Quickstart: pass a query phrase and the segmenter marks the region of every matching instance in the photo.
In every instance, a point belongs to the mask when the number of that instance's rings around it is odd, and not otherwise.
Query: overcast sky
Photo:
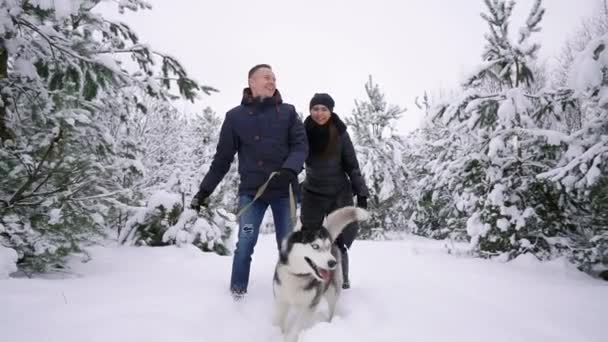
[[[370,73],[383,89],[389,102],[408,109],[397,128],[403,133],[418,126],[421,114],[414,104],[414,99],[426,90],[455,87],[464,75],[479,62],[487,27],[478,14],[486,9],[482,0],[347,0],[343,1],[321,0],[293,1],[278,0],[262,1],[230,0],[206,1],[184,0],[152,0],[153,10],[126,15],[121,18],[138,32],[141,39],[159,50],[177,57],[195,80],[219,89],[220,93],[202,97],[201,103],[183,108],[197,112],[205,106],[211,106],[222,118],[226,111],[240,103],[242,90],[246,85],[248,68],[259,63],[269,63],[275,71],[278,86],[285,101],[295,105],[298,111],[308,114],[308,102],[315,92],[329,92],[336,101],[335,113],[348,116],[354,107],[354,99],[364,99],[364,85]],[[599,0],[544,0],[543,4],[547,11],[542,24],[543,31],[534,37],[542,43],[541,58],[548,59],[557,54],[566,38],[578,28],[583,18],[592,14]],[[513,30],[525,21],[534,0],[519,0],[514,11]]]

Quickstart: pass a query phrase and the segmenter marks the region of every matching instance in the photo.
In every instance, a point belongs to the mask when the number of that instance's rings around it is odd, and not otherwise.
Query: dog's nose
[[[336,265],[338,263],[334,260],[330,260],[329,262],[328,260],[328,267],[333,269]]]

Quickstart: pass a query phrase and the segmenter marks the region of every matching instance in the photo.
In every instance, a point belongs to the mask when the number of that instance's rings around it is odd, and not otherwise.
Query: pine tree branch
[[[80,55],[54,42],[53,39],[39,30],[36,26],[25,20],[20,18],[16,21],[20,24],[30,29],[38,34],[46,40],[49,45],[52,54],[54,59],[56,59],[55,53],[53,49],[54,48],[65,54],[70,56],[85,63],[102,67],[124,79],[128,79],[128,75],[120,72],[120,73],[115,70],[104,64],[86,57]]]
[[[14,194],[9,201],[9,205],[11,205],[23,198],[23,193],[35,182],[38,175],[42,169],[42,165],[48,160],[51,153],[54,148],[56,143],[61,139],[62,135],[62,130],[60,130],[58,135],[52,140],[43,157],[32,174],[28,179]]]
[[[5,140],[15,140],[15,135],[13,131],[8,128],[7,123],[8,111],[7,113],[8,99],[1,91],[0,94],[0,143],[3,144]],[[0,36],[0,84],[3,84],[8,78],[8,51],[5,47],[4,43],[4,39]]]
[[[148,49],[145,45],[139,44],[138,45],[134,45],[129,48],[115,49],[109,49],[96,51],[95,54],[109,54],[130,53],[137,53]],[[152,53],[156,53],[153,50]],[[156,54],[160,55],[159,53]]]
[[[55,173],[59,168],[65,159],[66,158],[61,158],[56,164],[54,168],[48,172],[47,176],[46,176],[32,192],[32,194],[35,194]]]
[[[19,200],[20,201],[24,200],[25,199],[39,197],[44,197],[55,194],[63,192],[68,190],[67,187],[61,187],[54,190],[38,193],[33,192],[27,195],[22,196]]]
[[[131,191],[131,189],[121,189],[123,190],[118,190],[113,192],[95,195],[84,197],[76,198],[72,198],[69,200],[74,201],[82,201],[96,199],[104,198],[108,197],[112,197],[118,194]]]
[[[28,177],[31,177],[32,175],[32,169],[30,165],[26,164],[21,156],[22,156],[22,153],[20,152],[16,152],[12,154],[14,155],[14,156],[19,162],[22,166]]]
[[[40,35],[44,40],[46,40],[49,45],[51,53],[53,59],[56,59],[54,48],[56,48],[56,45],[49,36],[40,31],[36,26],[30,23],[24,19],[20,19],[16,21],[18,22],[17,23],[29,28]]]

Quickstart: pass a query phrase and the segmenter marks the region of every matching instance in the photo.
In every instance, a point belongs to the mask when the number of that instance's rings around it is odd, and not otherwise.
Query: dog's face
[[[308,229],[304,228],[293,233],[286,242],[286,246],[283,246],[284,252],[284,259],[289,266],[292,272],[298,274],[311,274],[320,281],[328,282],[331,279],[332,271],[336,268],[337,262],[335,258],[331,253],[332,241],[328,230],[323,227],[313,229]]]

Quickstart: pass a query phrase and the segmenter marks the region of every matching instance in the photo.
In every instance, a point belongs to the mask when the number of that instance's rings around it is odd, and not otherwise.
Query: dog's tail
[[[329,232],[332,240],[335,240],[345,227],[352,222],[357,221],[363,221],[368,220],[370,216],[368,212],[364,209],[352,206],[348,206],[336,210],[329,214],[327,217],[325,225]]]

